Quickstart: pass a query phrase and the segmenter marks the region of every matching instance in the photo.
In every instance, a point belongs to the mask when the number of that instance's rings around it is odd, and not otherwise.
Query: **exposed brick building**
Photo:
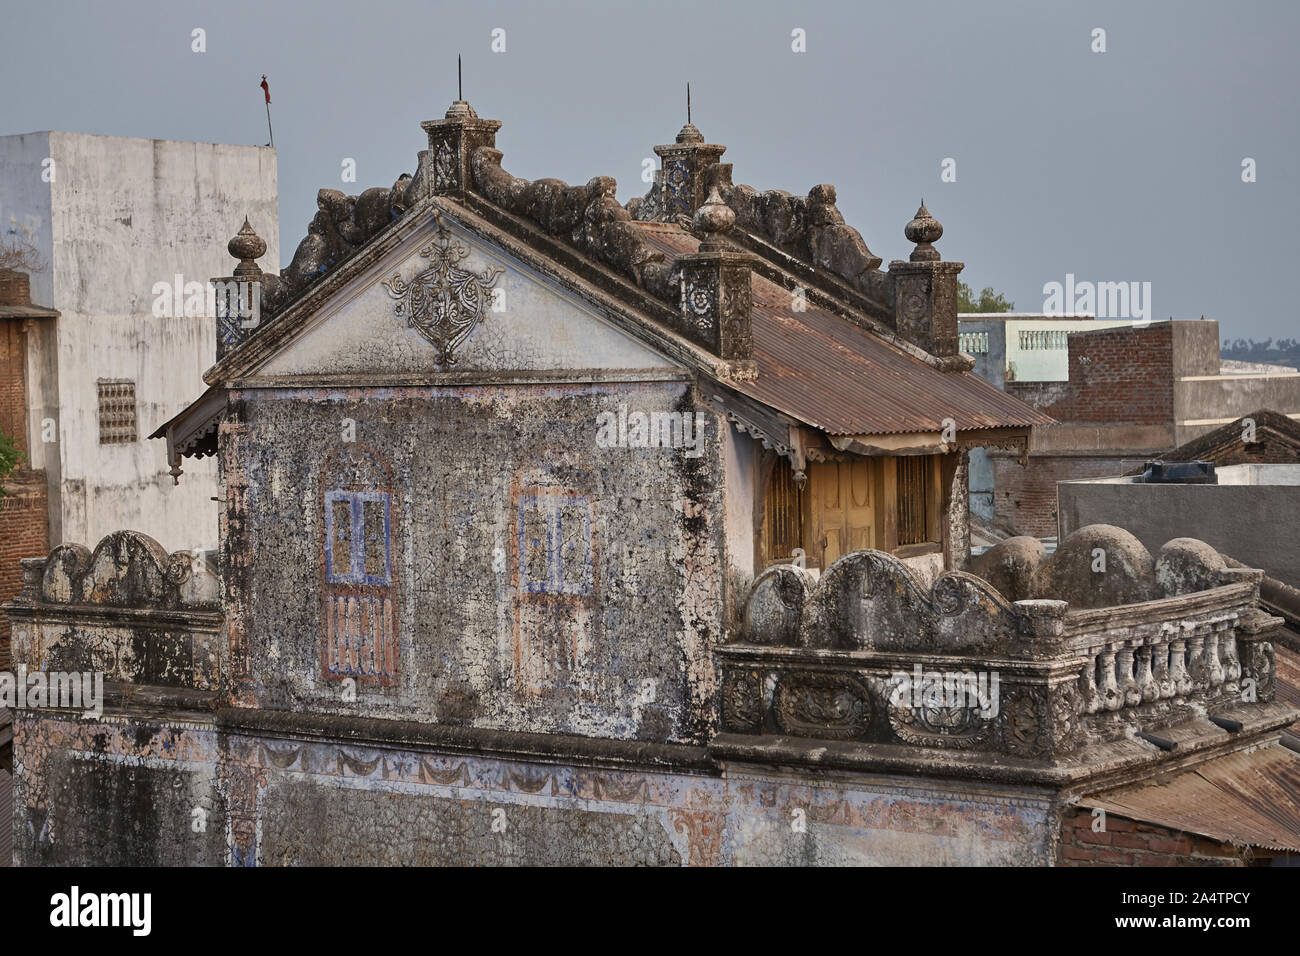
[[[28,275],[0,269],[0,434],[13,440],[24,456],[18,468],[3,480],[4,495],[0,499],[0,603],[10,600],[19,592],[21,585],[19,559],[48,551],[50,545],[48,531],[48,500],[44,473],[27,468],[29,457],[27,425],[28,333],[33,323],[53,320],[59,313],[31,304]],[[8,668],[10,627],[6,616],[0,612],[0,669]]]
[[[1010,531],[1043,537],[1057,535],[1056,486],[1058,481],[1117,475],[1141,465],[1146,458],[1175,456],[1173,449],[1261,407],[1273,408],[1283,417],[1300,412],[1300,374],[1270,373],[1235,375],[1220,374],[1217,321],[1168,321],[1144,326],[1069,333],[1068,381],[1007,381],[1003,386],[1009,393],[1051,415],[1059,424],[1034,429],[1027,466],[1005,452],[993,451],[995,523]]]

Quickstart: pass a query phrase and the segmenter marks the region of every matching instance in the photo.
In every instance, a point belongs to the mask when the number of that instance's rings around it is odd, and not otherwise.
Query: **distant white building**
[[[247,216],[269,246],[262,264],[275,271],[279,263],[276,154],[271,148],[124,138],[48,131],[0,137],[0,237],[30,241],[46,266],[30,277],[31,301],[59,312],[58,318],[28,322],[25,331],[26,444],[32,469],[43,470],[48,486],[49,542],[95,542],[119,527],[145,532],[170,550],[215,548],[217,537],[217,468],[211,459],[186,465],[186,482],[174,487],[163,444],[147,440],[152,431],[188,404],[202,388],[201,373],[214,362],[215,320],[193,292],[230,268],[223,246]]]
[[[1100,319],[1087,314],[1053,315],[1034,313],[959,313],[960,348],[977,359],[976,373],[1000,386],[1006,381],[1068,381],[1068,337],[1070,333],[1151,323],[1132,319]],[[980,367],[996,361],[1000,366],[1000,376],[994,368]]]
[[[1134,325],[1134,319],[1098,319],[1089,314],[1008,313],[958,313],[959,349],[975,358],[975,373],[1001,388],[1014,381],[1065,382],[1069,379],[1069,333]],[[987,452],[976,447],[969,454],[970,505],[972,513],[986,521],[994,521],[994,469]]]

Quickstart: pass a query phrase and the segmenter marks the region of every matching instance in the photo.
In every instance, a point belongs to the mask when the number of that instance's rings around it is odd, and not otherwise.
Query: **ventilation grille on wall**
[[[135,395],[135,385],[133,381],[100,379],[98,383],[99,437],[100,444],[129,443],[137,440],[137,425]]]

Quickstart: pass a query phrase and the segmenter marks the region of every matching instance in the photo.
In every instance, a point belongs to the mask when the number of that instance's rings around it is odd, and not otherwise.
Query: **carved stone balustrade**
[[[1261,571],[1215,567],[1200,574],[1201,590],[1110,607],[1077,609],[1046,594],[1010,603],[986,580],[964,572],[944,573],[927,589],[902,561],[881,551],[859,551],[842,557],[818,579],[792,565],[769,568],[756,580],[747,604],[743,639],[719,648],[721,739],[734,741],[742,734],[779,742],[783,746],[857,743],[898,757],[900,748],[1056,763],[1090,745],[1135,738],[1196,718],[1231,714],[1228,724],[1273,699],[1273,651],[1268,635],[1282,623],[1257,606]]]

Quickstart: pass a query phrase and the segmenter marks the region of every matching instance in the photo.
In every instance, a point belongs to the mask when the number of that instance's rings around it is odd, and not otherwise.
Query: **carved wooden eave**
[[[862,435],[828,436],[830,444],[840,452],[865,456],[902,456],[947,454],[955,451],[963,454],[975,448],[1000,448],[1018,453],[1021,464],[1027,463],[1029,436],[1028,428],[1003,428],[963,431],[956,434],[954,441],[945,441],[942,432],[924,432],[878,435]]]
[[[796,482],[800,482],[805,479],[810,446],[816,447],[817,442],[797,423],[782,414],[716,383],[701,380],[700,387],[701,398],[713,405],[738,431],[759,441],[766,450],[773,452],[788,460],[794,473]]]
[[[180,467],[181,459],[187,457],[200,458],[217,454],[218,429],[227,407],[227,393],[225,388],[210,387],[201,397],[148,436],[152,439],[165,438],[167,458],[174,484],[178,484],[182,471]]]
[[[1017,454],[1017,460],[1020,465],[1027,465],[1031,430],[1027,428],[1001,428],[962,432],[957,434],[957,450],[965,452],[978,448],[1006,450]]]

